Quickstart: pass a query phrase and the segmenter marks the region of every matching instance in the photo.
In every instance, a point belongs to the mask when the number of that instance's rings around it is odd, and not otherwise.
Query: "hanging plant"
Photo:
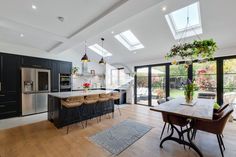
[[[184,60],[190,60],[188,59],[194,60],[199,59],[197,58],[208,59],[213,59],[214,57],[215,51],[217,50],[217,46],[215,41],[212,39],[208,39],[210,40],[196,40],[192,43],[185,43],[173,46],[170,51],[165,57],[168,59],[179,57]],[[173,61],[174,63],[177,61]]]

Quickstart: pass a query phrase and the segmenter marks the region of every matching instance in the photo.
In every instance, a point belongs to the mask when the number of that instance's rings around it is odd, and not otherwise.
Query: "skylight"
[[[125,31],[119,34],[115,35],[115,38],[124,46],[129,50],[131,51],[140,49],[144,48],[144,46],[137,38],[130,30],[126,30],[128,31]]]
[[[97,44],[95,44],[88,47],[95,52],[103,57],[113,56],[112,55],[112,54],[105,49],[99,45]]]
[[[165,17],[173,35],[175,39],[177,39],[189,37],[193,36],[197,34],[202,34],[202,27],[201,22],[200,9],[199,2],[197,2],[190,5],[175,11],[167,15],[165,15]],[[188,24],[187,19],[189,16],[189,22]]]

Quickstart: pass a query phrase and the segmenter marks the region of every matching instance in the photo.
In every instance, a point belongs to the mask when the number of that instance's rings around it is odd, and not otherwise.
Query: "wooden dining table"
[[[188,146],[194,150],[198,153],[200,157],[203,157],[203,155],[199,148],[193,143],[192,138],[191,132],[194,127],[194,121],[199,120],[212,120],[213,118],[213,109],[215,100],[213,99],[194,99],[195,104],[193,105],[186,105],[185,103],[185,99],[181,97],[166,102],[159,105],[150,109],[150,110],[163,113],[167,115],[168,116],[175,116],[184,118],[188,121],[188,125],[185,130],[184,128],[183,130],[179,129],[171,122],[171,118],[169,119],[168,117],[168,123],[170,124],[171,128],[171,133],[161,141],[160,146],[162,149],[163,147],[163,143],[170,140],[178,143],[185,146],[185,145]],[[174,132],[176,132],[179,137],[174,137]],[[187,140],[183,137],[187,134]]]

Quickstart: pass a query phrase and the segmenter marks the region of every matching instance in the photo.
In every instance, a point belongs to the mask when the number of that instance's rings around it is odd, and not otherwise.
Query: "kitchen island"
[[[64,126],[69,125],[73,123],[84,121],[93,118],[100,116],[104,114],[112,113],[112,117],[114,114],[114,102],[111,98],[107,101],[101,103],[98,101],[92,105],[88,105],[84,104],[79,107],[71,109],[68,109],[64,107],[60,102],[65,101],[69,98],[82,96],[83,97],[94,95],[108,94],[113,93],[118,91],[108,90],[89,90],[87,91],[79,91],[63,92],[49,93],[48,96],[48,120],[52,122],[57,128],[60,128]],[[85,115],[86,113],[86,116],[82,116],[80,115]]]

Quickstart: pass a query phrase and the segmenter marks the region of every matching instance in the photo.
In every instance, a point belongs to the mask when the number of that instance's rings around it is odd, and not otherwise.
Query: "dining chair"
[[[223,148],[225,151],[225,146],[223,142],[223,140],[221,136],[225,127],[226,124],[229,117],[232,113],[233,112],[233,108],[232,105],[228,105],[227,108],[226,106],[222,112],[224,112],[222,116],[218,119],[214,120],[196,120],[192,121],[192,125],[194,130],[199,130],[214,134],[218,137],[217,138],[218,142],[222,157],[224,157]]]

